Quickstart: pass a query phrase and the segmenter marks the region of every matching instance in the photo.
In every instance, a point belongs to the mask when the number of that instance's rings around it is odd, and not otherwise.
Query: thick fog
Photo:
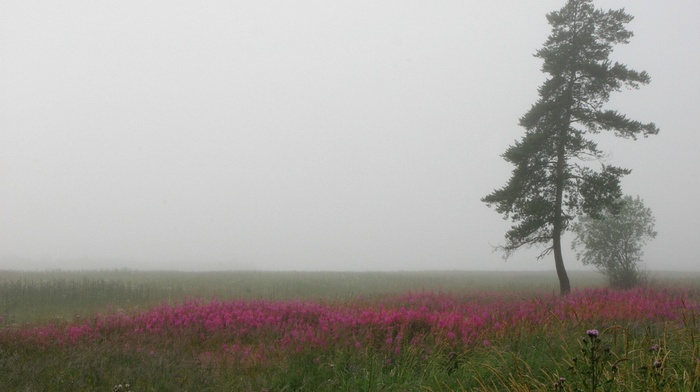
[[[271,1],[89,0],[41,1],[11,0],[0,3],[0,269],[76,269],[121,268],[200,270],[239,269],[280,270],[505,270],[554,269],[551,256],[536,261],[537,250],[520,251],[505,263],[494,250],[511,224],[479,199],[505,184],[513,168],[499,156],[524,132],[517,121],[537,99],[537,87],[546,79],[534,54],[551,31],[544,15],[564,6],[565,0],[491,1]],[[636,120],[657,123],[661,134],[636,141],[597,137],[611,164],[634,169],[623,181],[624,193],[641,196],[656,216],[658,237],[646,247],[646,266],[655,270],[698,270],[700,136],[697,114],[700,103],[700,57],[697,21],[700,5],[697,0],[597,0],[598,8],[624,8],[636,18],[628,27],[636,34],[629,45],[618,47],[612,58],[651,75],[652,84],[616,94],[609,105]],[[565,263],[569,269],[583,269],[567,246]]]

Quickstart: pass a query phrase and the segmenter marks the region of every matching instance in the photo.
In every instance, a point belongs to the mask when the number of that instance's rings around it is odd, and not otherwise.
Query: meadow
[[[573,293],[565,298],[558,297],[558,285],[553,273],[423,272],[382,273],[222,272],[196,273],[119,270],[95,271],[0,272],[0,390],[17,391],[429,391],[700,391],[700,345],[696,318],[700,316],[700,274],[654,274],[647,286],[621,292],[605,288],[604,278],[593,272],[572,272]]]

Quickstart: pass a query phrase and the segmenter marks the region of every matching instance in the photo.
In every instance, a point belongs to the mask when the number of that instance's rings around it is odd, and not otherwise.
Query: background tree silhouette
[[[598,218],[583,216],[573,225],[571,231],[576,235],[571,247],[577,252],[577,258],[582,261],[584,265],[593,265],[602,273],[608,277],[610,286],[614,288],[630,288],[640,284],[644,277],[644,273],[640,265],[643,254],[642,247],[658,234],[654,229],[655,220],[650,209],[646,207],[639,197],[624,196],[619,204],[605,210]]]

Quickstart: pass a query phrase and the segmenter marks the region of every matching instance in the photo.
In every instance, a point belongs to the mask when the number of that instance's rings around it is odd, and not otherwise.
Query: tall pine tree
[[[631,170],[603,164],[603,155],[595,142],[586,137],[606,130],[624,138],[636,139],[638,135],[648,136],[660,132],[655,124],[634,121],[615,111],[602,108],[612,93],[625,87],[636,88],[651,81],[647,72],[637,72],[609,59],[614,45],[628,43],[633,34],[625,27],[633,18],[622,9],[605,11],[594,7],[592,0],[568,0],[564,8],[546,15],[553,31],[542,48],[535,55],[543,60],[542,71],[549,76],[539,90],[539,99],[520,120],[520,125],[525,128],[525,135],[503,154],[504,159],[515,166],[510,179],[504,187],[496,190],[481,200],[514,223],[506,235],[506,243],[501,247],[507,257],[522,246],[546,245],[539,258],[553,252],[562,296],[570,292],[570,284],[562,256],[561,237],[578,214],[596,215],[621,197],[620,178]],[[596,160],[602,163],[596,171],[590,163]]]

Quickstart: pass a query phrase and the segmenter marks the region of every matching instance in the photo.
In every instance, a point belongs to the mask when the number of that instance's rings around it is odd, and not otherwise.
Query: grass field
[[[205,273],[118,271],[0,272],[0,389],[11,391],[340,391],[700,391],[700,347],[696,317],[700,303],[700,274],[654,274],[650,286],[626,291],[607,290],[602,276],[588,272],[571,273],[573,294],[560,299],[554,273],[420,272],[390,273],[217,272]]]

